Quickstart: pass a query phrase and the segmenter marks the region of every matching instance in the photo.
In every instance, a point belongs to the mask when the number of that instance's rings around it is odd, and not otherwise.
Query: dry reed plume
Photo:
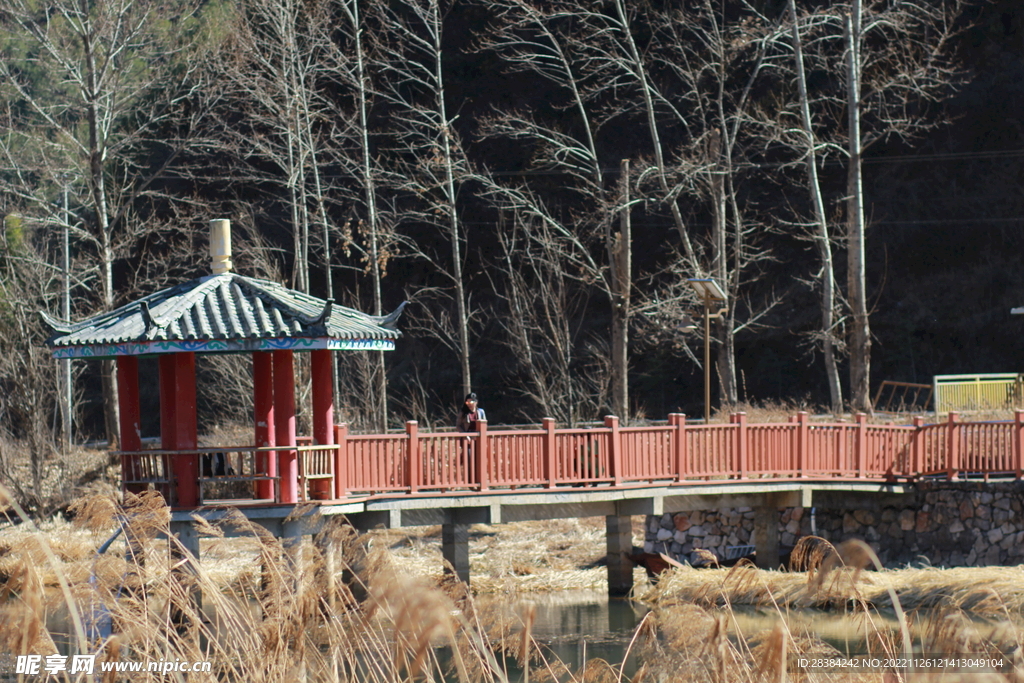
[[[187,675],[189,681],[399,681],[416,679],[506,681],[479,623],[470,623],[473,613],[469,594],[449,585],[448,591],[399,570],[382,549],[365,556],[350,527],[328,521],[313,542],[289,547],[236,511],[217,524],[196,519],[200,532],[215,542],[227,532],[248,534],[256,543],[248,562],[260,568],[225,588],[213,580],[202,564],[194,564],[175,539],[167,540],[169,515],[158,495],[127,496],[124,504],[98,497],[76,503],[74,526],[57,535],[32,532],[0,545],[0,650],[14,655],[68,652],[69,636],[46,629],[47,616],[67,609],[80,615],[82,635],[70,651],[96,653],[98,661],[210,661],[211,673]],[[95,549],[116,529],[123,540],[101,555]],[[451,673],[437,655],[438,645],[452,648]],[[132,681],[165,680],[159,673],[132,673]],[[341,574],[354,576],[353,587],[368,597],[359,602]],[[54,591],[62,583],[71,590]],[[201,610],[194,599],[202,594]],[[81,674],[66,679],[86,680]]]
[[[988,570],[970,586],[960,574],[960,588],[941,582],[937,570],[863,571],[877,561],[865,545],[808,541],[798,555],[806,574],[763,572],[745,564],[728,569],[674,569],[642,597],[653,607],[634,632],[627,651],[638,656],[640,670],[627,679],[623,663],[591,658],[574,670],[556,659],[534,637],[535,610],[518,593],[509,593],[499,607],[479,608],[464,584],[411,572],[384,543],[368,549],[349,525],[326,520],[312,542],[289,546],[234,510],[216,524],[196,519],[207,549],[215,550],[236,534],[246,535],[245,570],[229,583],[192,561],[168,534],[168,513],[158,495],[127,496],[124,503],[99,497],[76,502],[74,524],[45,534],[37,530],[0,535],[0,649],[13,654],[52,654],[60,647],[97,653],[99,661],[210,661],[210,674],[188,674],[188,681],[332,681],[383,683],[410,681],[608,683],[634,682],[795,683],[935,681],[921,673],[902,680],[880,672],[839,674],[804,670],[799,659],[840,653],[813,633],[797,627],[787,615],[788,609],[828,605],[852,614],[869,653],[889,656],[911,651],[999,655],[1022,650],[1019,630],[1007,617],[1019,615],[1024,599],[1000,590],[1023,577],[1020,569]],[[737,612],[746,603],[775,611],[776,626],[744,633]],[[970,683],[1024,680],[1015,670],[969,674]],[[967,609],[1004,617],[1004,625],[985,631],[967,616]],[[47,616],[69,611],[72,635],[47,628]],[[933,606],[943,604],[943,610],[902,612],[900,605]],[[164,680],[158,673],[133,673],[131,681]],[[896,623],[878,614],[881,607],[898,609]],[[202,594],[203,610],[196,609],[195,595]],[[969,680],[957,674],[941,681]]]

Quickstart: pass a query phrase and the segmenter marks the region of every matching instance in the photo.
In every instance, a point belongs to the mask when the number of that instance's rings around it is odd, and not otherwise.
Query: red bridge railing
[[[616,417],[606,417],[604,427],[557,429],[554,420],[547,417],[539,430],[492,430],[482,421],[477,433],[422,433],[415,422],[407,423],[405,434],[349,434],[346,425],[335,426],[335,446],[316,446],[300,439],[299,489],[303,499],[336,500],[354,496],[448,492],[483,493],[499,489],[549,489],[557,487],[671,485],[733,480],[840,479],[846,480],[911,481],[921,477],[1012,476],[1020,479],[1024,470],[1024,411],[1017,411],[1012,422],[960,422],[954,412],[941,424],[924,424],[923,418],[915,418],[912,425],[873,425],[861,414],[853,422],[813,423],[804,412],[783,423],[749,424],[745,413],[734,414],[728,424],[690,424],[682,414],[671,414],[665,426],[621,427]],[[124,481],[125,489],[147,483],[163,490],[174,487],[168,460],[181,455],[210,459],[210,453],[230,451],[224,473],[199,472],[199,481],[214,488],[221,478],[229,482],[274,478],[257,471],[255,448],[237,447],[228,449],[205,448],[189,451],[145,451],[120,454],[128,460]],[[274,500],[248,500],[243,497],[233,504],[269,503]],[[245,450],[254,462],[247,464]]]

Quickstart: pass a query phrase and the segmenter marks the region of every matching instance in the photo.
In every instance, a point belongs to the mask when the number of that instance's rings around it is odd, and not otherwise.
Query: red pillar
[[[296,444],[296,421],[293,353],[289,350],[272,351],[273,361],[274,408],[276,446],[290,446],[294,448]],[[279,501],[284,504],[294,504],[298,502],[298,481],[297,450],[277,450],[277,457],[280,480]]]
[[[117,361],[117,374],[119,397],[119,424],[121,448],[124,452],[141,452],[141,433],[138,374],[138,358],[134,356],[118,356]],[[126,480],[139,480],[141,473],[138,460],[128,455],[122,455],[122,484],[125,490],[136,494],[145,488],[142,484],[125,485]]]
[[[195,378],[195,354],[190,352],[160,355],[161,445],[164,450],[194,451],[197,447],[196,391]],[[170,456],[176,495],[172,505],[179,507],[193,507],[199,504],[198,485],[198,455],[194,452]]]
[[[161,450],[173,450],[177,449],[176,428],[176,389],[175,374],[176,366],[173,354],[164,354],[159,356],[159,378],[160,412]]]
[[[621,485],[623,477],[622,458],[622,442],[618,416],[605,416],[605,427],[610,430],[610,450],[609,459],[615,486]]]
[[[255,445],[259,448],[275,446],[274,395],[272,354],[268,352],[253,352],[253,374]],[[256,453],[256,473],[273,477],[277,476],[277,462],[276,453],[271,451]],[[265,500],[275,498],[275,482],[271,480],[260,480],[256,486],[256,497]]]
[[[555,488],[557,480],[557,460],[555,430],[555,419],[546,417],[542,419],[542,427],[544,431],[543,440],[544,468],[544,473],[546,481],[545,486],[548,488]]]
[[[161,450],[173,450],[177,449],[176,426],[176,399],[175,364],[173,354],[161,354],[159,358],[159,386]],[[172,456],[164,455],[162,457],[164,471],[171,484],[161,491],[168,505],[176,505],[174,481],[177,475],[172,467]]]
[[[313,437],[315,445],[330,445],[334,443],[333,417],[334,407],[332,365],[332,352],[327,349],[319,349],[311,352],[312,393],[313,415]],[[316,479],[310,483],[310,497],[319,500],[325,500],[332,497],[333,483],[328,479]],[[332,457],[317,457],[317,461],[334,462]],[[328,452],[322,456],[330,456]]]
[[[750,450],[749,443],[749,434],[747,426],[747,416],[745,412],[738,412],[735,417],[737,428],[737,447],[739,479],[746,479],[748,475]]]

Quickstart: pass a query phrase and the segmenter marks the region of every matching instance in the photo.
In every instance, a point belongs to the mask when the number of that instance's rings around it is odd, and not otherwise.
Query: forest
[[[429,426],[449,426],[464,393],[476,391],[493,424],[534,423],[546,415],[571,426],[612,413],[630,421],[703,413],[703,309],[688,279],[713,277],[727,295],[723,313],[711,321],[713,407],[774,401],[835,413],[868,409],[881,380],[930,383],[933,374],[1015,372],[1024,346],[1021,323],[1009,310],[1024,303],[1018,256],[1024,244],[1021,181],[1024,29],[1016,3],[1004,0],[274,0],[0,0],[0,340],[0,441],[5,452],[52,453],[63,438],[79,442],[115,434],[116,383],[110,361],[55,362],[39,312],[76,321],[209,271],[207,220],[231,218],[236,269],[380,316],[408,301],[394,353],[336,353],[337,418],[365,431],[392,428],[411,418]],[[250,421],[248,359],[210,356],[200,362],[200,413],[205,425]]]

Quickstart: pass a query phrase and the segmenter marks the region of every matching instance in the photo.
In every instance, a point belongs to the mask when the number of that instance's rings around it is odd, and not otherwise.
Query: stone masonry
[[[1005,482],[1001,483],[920,481],[913,491],[901,497],[901,504],[841,510],[822,508],[785,508],[780,511],[779,524],[780,545],[784,551],[792,547],[801,537],[812,533],[812,518],[818,535],[837,545],[847,539],[861,539],[875,549],[884,565],[893,566],[925,562],[934,566],[971,566],[1016,565],[1024,562],[1024,482]],[[753,545],[754,510],[748,507],[647,516],[645,551],[665,553],[681,561],[689,561],[694,550],[704,548],[725,559],[729,547]]]

